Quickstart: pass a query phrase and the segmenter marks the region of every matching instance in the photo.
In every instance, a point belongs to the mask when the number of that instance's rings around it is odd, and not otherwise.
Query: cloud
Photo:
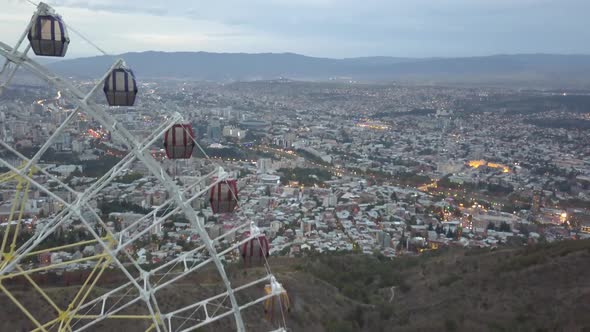
[[[151,0],[133,1],[111,0],[49,0],[69,23],[112,52],[152,50],[251,52],[288,51],[320,56],[342,57],[372,55],[421,56],[449,56],[525,52],[570,53],[590,53],[590,46],[583,42],[590,37],[585,14],[590,10],[590,1],[584,0],[306,0]],[[26,22],[32,11],[32,7],[15,0],[8,0],[7,9],[1,15],[10,19],[0,19],[0,37],[16,39],[18,20]],[[71,55],[86,55],[94,51],[89,47],[73,46]]]
[[[168,14],[168,6],[162,4],[166,2],[159,1],[159,4],[155,3],[151,4],[149,1],[136,1],[124,3],[121,1],[114,1],[106,0],[102,1],[92,0],[55,0],[47,2],[57,8],[74,8],[85,9],[93,11],[102,11],[116,13],[123,13],[127,14],[136,13],[151,14],[149,15],[163,16]]]

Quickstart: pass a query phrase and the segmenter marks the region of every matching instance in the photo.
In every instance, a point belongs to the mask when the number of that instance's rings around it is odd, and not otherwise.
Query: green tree
[[[396,193],[394,192],[393,192],[390,197],[392,201],[398,202],[398,198]]]
[[[499,231],[504,232],[511,232],[511,228],[509,224],[504,221],[500,224]]]
[[[454,238],[455,236],[454,232],[449,228],[446,235],[447,238]]]

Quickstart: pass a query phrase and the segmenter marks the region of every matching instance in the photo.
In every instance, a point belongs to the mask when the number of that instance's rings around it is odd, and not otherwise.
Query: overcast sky
[[[361,56],[384,55],[408,57],[459,56],[487,55],[505,53],[579,53],[590,54],[590,0],[153,0],[47,0],[63,17],[65,21],[111,54],[133,51],[159,50],[164,51],[257,52],[293,52],[307,55],[338,58]],[[31,16],[34,7],[23,0],[0,0],[0,41],[13,44]],[[72,33],[68,57],[98,55],[97,51]]]

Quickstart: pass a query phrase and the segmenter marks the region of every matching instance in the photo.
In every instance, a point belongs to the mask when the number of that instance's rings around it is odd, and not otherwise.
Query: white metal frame
[[[204,310],[206,319],[181,331],[191,331],[232,314],[238,331],[246,331],[241,315],[242,310],[284,292],[283,288],[275,290],[269,294],[240,306],[235,297],[234,293],[267,281],[271,281],[275,278],[270,274],[248,284],[232,288],[220,258],[256,237],[254,229],[249,236],[220,252],[215,248],[215,243],[227,236],[250,225],[243,225],[226,233],[215,239],[209,237],[202,222],[189,204],[228,177],[221,167],[202,178],[216,177],[212,184],[188,198],[184,194],[196,187],[202,179],[183,188],[179,187],[146,150],[160,137],[162,133],[182,118],[177,112],[167,122],[163,124],[144,141],[140,142],[102,108],[93,102],[93,98],[113,69],[123,66],[123,60],[117,60],[87,95],[83,93],[71,83],[49,71],[41,65],[27,57],[30,45],[22,52],[18,50],[37,15],[43,11],[54,12],[49,6],[41,3],[24,33],[13,48],[0,41],[0,53],[6,60],[0,75],[9,70],[6,81],[0,85],[0,91],[11,81],[18,67],[22,67],[56,87],[78,107],[74,110],[49,138],[31,159],[26,158],[4,142],[0,141],[0,145],[26,163],[23,168],[18,169],[0,158],[0,165],[6,167],[57,201],[63,204],[65,208],[60,212],[32,238],[17,250],[15,258],[0,270],[0,276],[14,272],[20,261],[57,228],[73,218],[79,219],[112,260],[130,281],[83,305],[71,314],[74,319],[81,310],[91,309],[102,302],[101,314],[74,331],[82,331],[140,301],[144,301],[153,319],[154,326],[157,331],[171,331],[173,319],[190,310]],[[76,191],[46,171],[40,170],[44,175],[52,179],[76,197],[73,203],[67,202],[29,176],[29,171],[77,115],[81,110],[110,131],[115,139],[129,147],[131,151],[115,166],[82,193]],[[87,204],[94,196],[135,160],[142,162],[156,179],[164,186],[171,198],[159,207],[116,234],[108,234],[115,242],[114,246],[109,246],[94,230],[91,224],[81,213],[86,210],[108,231],[107,227],[94,210]],[[131,256],[123,249],[174,214],[180,212],[196,226],[202,245],[150,271],[143,270]],[[159,291],[209,263],[215,264],[226,289],[225,292],[168,313],[161,313],[155,295]],[[105,305],[108,299],[130,287],[137,291],[137,295],[126,303],[111,310],[105,311]],[[184,271],[164,282],[152,284],[150,278],[169,268],[171,269],[182,263],[185,267]],[[218,314],[216,310],[211,316],[206,307],[223,298],[229,298],[232,307]],[[188,267],[186,259],[191,255],[202,250],[208,252],[209,258],[195,265]],[[117,256],[121,252],[125,253],[134,266],[140,273],[140,277],[133,277]],[[124,236],[128,230],[142,224],[146,227],[128,239]],[[161,217],[157,217],[157,212],[160,208],[173,203],[176,207]]]

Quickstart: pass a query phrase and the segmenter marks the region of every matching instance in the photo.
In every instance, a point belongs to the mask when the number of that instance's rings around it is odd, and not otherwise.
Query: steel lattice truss
[[[113,69],[121,68],[125,63],[118,59],[87,94],[27,56],[30,44],[22,52],[18,50],[37,16],[42,12],[53,12],[53,8],[41,3],[28,26],[14,48],[0,42],[0,54],[7,59],[1,73],[4,78],[3,88],[10,82],[19,66],[23,68],[57,88],[76,107],[35,154],[32,158],[27,158],[4,141],[0,141],[3,150],[21,161],[20,166],[15,166],[4,159],[0,159],[0,166],[11,170],[0,177],[0,184],[17,184],[8,222],[2,238],[0,268],[0,293],[21,310],[33,326],[33,331],[79,331],[97,329],[104,320],[136,320],[144,323],[148,331],[192,331],[226,317],[233,317],[237,331],[245,331],[241,313],[245,309],[280,296],[285,292],[268,269],[248,282],[233,287],[222,263],[222,257],[231,254],[242,245],[256,238],[260,233],[256,226],[246,223],[211,239],[205,229],[203,220],[193,208],[191,204],[214,186],[227,178],[228,174],[220,167],[189,184],[179,185],[150,154],[149,147],[162,139],[163,133],[183,119],[179,113],[173,114],[144,140],[140,141],[110,115],[104,107],[94,102],[95,95]],[[80,113],[108,129],[115,140],[128,147],[130,151],[111,169],[82,192],[78,192],[38,165],[40,159]],[[167,201],[119,231],[112,231],[91,204],[98,194],[133,163],[142,163],[165,189],[170,197]],[[150,270],[142,267],[127,249],[136,243],[175,214],[181,214],[196,227],[200,245]],[[174,310],[163,311],[160,302],[160,295],[173,289],[178,282],[189,279],[208,266],[214,266],[225,290],[203,299],[194,299],[176,306]],[[60,306],[43,285],[36,280],[36,275],[63,268],[82,262],[93,267],[87,271],[83,282],[67,306]],[[33,187],[61,204],[62,208],[29,239],[20,243],[18,239],[23,223],[23,213],[28,194]],[[102,249],[92,255],[44,265],[26,263],[30,258],[57,250],[68,251],[88,245],[97,245]],[[49,248],[43,244],[48,237],[75,221],[81,223],[86,231],[92,235],[92,239]],[[38,299],[52,312],[51,319],[40,316],[21,301],[10,283],[20,278],[39,295]],[[121,274],[124,281],[113,287],[99,290],[101,276],[113,268]],[[263,289],[265,284],[273,285],[271,293],[259,292],[257,298],[239,301],[237,295],[251,288]],[[231,235],[249,229],[249,234],[219,251],[217,244]],[[74,197],[71,201],[65,200],[52,189],[47,187],[42,180],[51,180]],[[203,259],[196,261],[190,259],[196,253],[202,254]]]

